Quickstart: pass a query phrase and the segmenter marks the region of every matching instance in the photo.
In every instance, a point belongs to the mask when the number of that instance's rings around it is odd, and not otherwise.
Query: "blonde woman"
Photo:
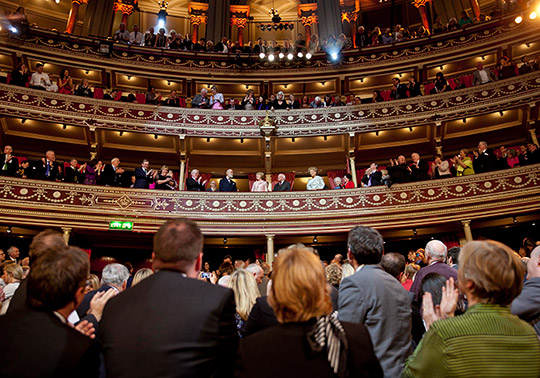
[[[15,263],[5,265],[3,269],[4,271],[2,278],[6,284],[6,285],[3,289],[5,296],[1,306],[0,315],[4,315],[8,308],[11,300],[16,290],[19,288],[20,282],[23,278],[23,270],[21,266]]]
[[[100,281],[98,277],[94,274],[90,274],[87,278],[85,289],[85,294],[91,291],[98,290],[100,287]]]
[[[236,306],[236,311],[235,318],[239,337],[242,337],[240,332],[251,311],[252,308],[260,294],[255,279],[251,273],[244,269],[238,269],[231,277],[229,281],[228,287],[233,290]]]
[[[147,268],[143,268],[141,269],[140,269],[135,273],[132,284],[132,287],[139,283],[146,278],[152,275],[153,273],[152,269]]]
[[[265,176],[263,172],[257,172],[256,175],[256,180],[253,184],[251,190],[253,192],[267,192],[269,191],[269,187],[268,182],[264,180],[264,176]]]
[[[320,190],[324,189],[325,185],[324,181],[322,177],[318,176],[318,168],[314,167],[309,167],[308,170],[311,177],[308,182],[307,185],[307,190]]]

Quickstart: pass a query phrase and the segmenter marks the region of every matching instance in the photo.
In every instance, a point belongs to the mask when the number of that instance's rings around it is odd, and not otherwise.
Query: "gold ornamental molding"
[[[199,25],[207,23],[207,12],[209,7],[208,3],[190,2],[188,4],[188,12],[190,17],[190,21],[192,25]]]
[[[149,190],[125,189],[96,186],[77,185],[0,177],[0,222],[18,225],[52,226],[69,224],[70,227],[103,230],[107,229],[109,221],[122,219],[134,222],[134,231],[155,231],[166,218],[189,217],[199,221],[205,235],[250,235],[268,233],[279,235],[292,235],[310,233],[318,234],[344,232],[358,223],[383,229],[394,229],[441,225],[466,219],[483,219],[508,215],[536,213],[540,207],[540,165],[532,166],[444,180],[434,180],[410,184],[395,184],[392,188],[382,187],[308,192],[250,193],[172,192]]]

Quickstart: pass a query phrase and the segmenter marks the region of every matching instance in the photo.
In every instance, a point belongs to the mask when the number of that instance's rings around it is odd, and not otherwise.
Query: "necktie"
[[[50,164],[48,160],[47,159],[46,165],[46,169],[45,176],[48,177],[49,177],[50,173]]]
[[[2,170],[7,170],[8,168],[8,161],[7,156],[4,163],[4,164],[2,168]]]

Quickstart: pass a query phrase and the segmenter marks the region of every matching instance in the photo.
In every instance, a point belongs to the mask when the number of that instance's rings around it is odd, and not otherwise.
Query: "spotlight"
[[[171,81],[168,80],[167,83],[168,87],[169,86],[171,85]]]
[[[259,55],[260,60],[261,59],[264,59],[265,55],[265,54],[261,52]]]
[[[64,125],[62,126],[64,130],[67,129],[67,125],[66,124],[62,124]]]
[[[280,52],[278,55],[279,59],[283,59],[285,55],[283,54],[285,53]]]
[[[211,138],[207,138],[206,141],[208,143],[209,143]]]
[[[289,29],[292,30],[293,30],[294,26],[294,24],[292,23],[289,24]]]
[[[402,77],[402,73],[399,73],[398,75],[401,79]]]
[[[463,123],[466,123],[467,121],[467,119],[465,118],[463,118]]]
[[[240,140],[240,143],[244,143],[244,139],[242,137]]]
[[[303,58],[303,53],[302,52],[298,52],[297,55],[298,58]]]
[[[89,70],[85,70],[85,74],[89,75],[87,74],[89,74]]]
[[[332,52],[330,55],[330,56],[332,60],[333,61],[337,61],[338,59],[338,53],[336,52]]]
[[[261,31],[263,31],[264,32],[266,28],[264,24],[261,24],[260,27]]]
[[[325,83],[324,81],[320,83],[322,84],[320,85],[325,86],[326,81]]]
[[[269,32],[272,28],[272,25],[270,24],[267,25],[267,29]]]
[[[537,13],[533,11],[529,16],[530,19],[533,20],[537,18]]]
[[[485,60],[485,56],[482,56],[481,59],[484,60]]]
[[[306,52],[306,59],[309,59],[307,60],[311,59],[312,55],[309,51],[307,54]]]
[[[9,30],[13,33],[15,34],[19,32],[18,31],[15,27],[11,26],[9,26]]]
[[[360,78],[359,80],[362,84],[364,82],[364,78]]]
[[[158,139],[158,135],[156,134],[154,134],[154,139],[158,140],[156,139]]]
[[[520,24],[522,21],[523,20],[521,16],[517,16],[514,21],[515,21],[516,24]]]
[[[127,80],[131,80],[131,75],[127,75]]]
[[[324,141],[327,141],[328,138],[325,134],[324,139]]]
[[[223,239],[223,244],[227,244],[228,240],[226,237],[224,238]]]
[[[245,88],[248,89],[249,89],[249,85],[245,85]]]
[[[530,225],[535,226],[536,226],[536,223],[534,222]]]
[[[530,43],[527,43],[525,44],[527,48],[530,48]]]
[[[289,60],[292,60],[294,57],[295,56],[291,53],[290,52],[287,56],[288,61]]]
[[[23,118],[21,120],[22,125],[23,124],[25,123],[27,119]]]
[[[318,241],[317,236],[314,236],[313,241],[313,243],[317,243]]]
[[[413,127],[409,127],[409,131],[412,132],[413,132]]]
[[[501,117],[505,115],[504,114],[503,111],[500,111],[499,113]]]
[[[413,229],[413,235],[416,236],[417,236],[417,230],[415,229]]]
[[[294,144],[295,141],[295,138],[293,137],[292,136],[291,140]]]
[[[6,233],[11,234],[12,232],[12,226],[10,226],[6,229]]]
[[[158,23],[157,27],[159,31],[160,28],[164,28],[165,26],[165,21],[164,19],[160,19],[159,18]]]
[[[442,65],[439,67],[442,72],[443,69],[443,65]]]
[[[122,130],[120,133],[119,131],[119,136],[122,137],[124,133]]]
[[[375,133],[378,138],[379,135],[379,131],[375,131],[377,132]]]
[[[275,56],[273,54],[269,54],[268,56],[268,60],[271,62],[273,62],[275,60]]]
[[[55,0],[55,3],[58,4],[60,3],[60,0]]]
[[[277,23],[276,25],[275,23],[273,26],[273,29],[277,31],[278,27]]]
[[[289,84],[284,84],[284,88],[287,89],[288,85]]]
[[[513,223],[518,223],[517,217],[513,217]]]

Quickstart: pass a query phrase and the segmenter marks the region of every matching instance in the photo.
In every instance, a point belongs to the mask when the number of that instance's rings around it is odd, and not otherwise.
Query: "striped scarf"
[[[326,348],[328,360],[333,371],[338,377],[342,378],[347,377],[348,373],[347,368],[347,362],[348,342],[343,328],[337,317],[337,311],[332,314],[318,318],[315,326],[307,335],[309,344],[314,352],[321,352]]]

